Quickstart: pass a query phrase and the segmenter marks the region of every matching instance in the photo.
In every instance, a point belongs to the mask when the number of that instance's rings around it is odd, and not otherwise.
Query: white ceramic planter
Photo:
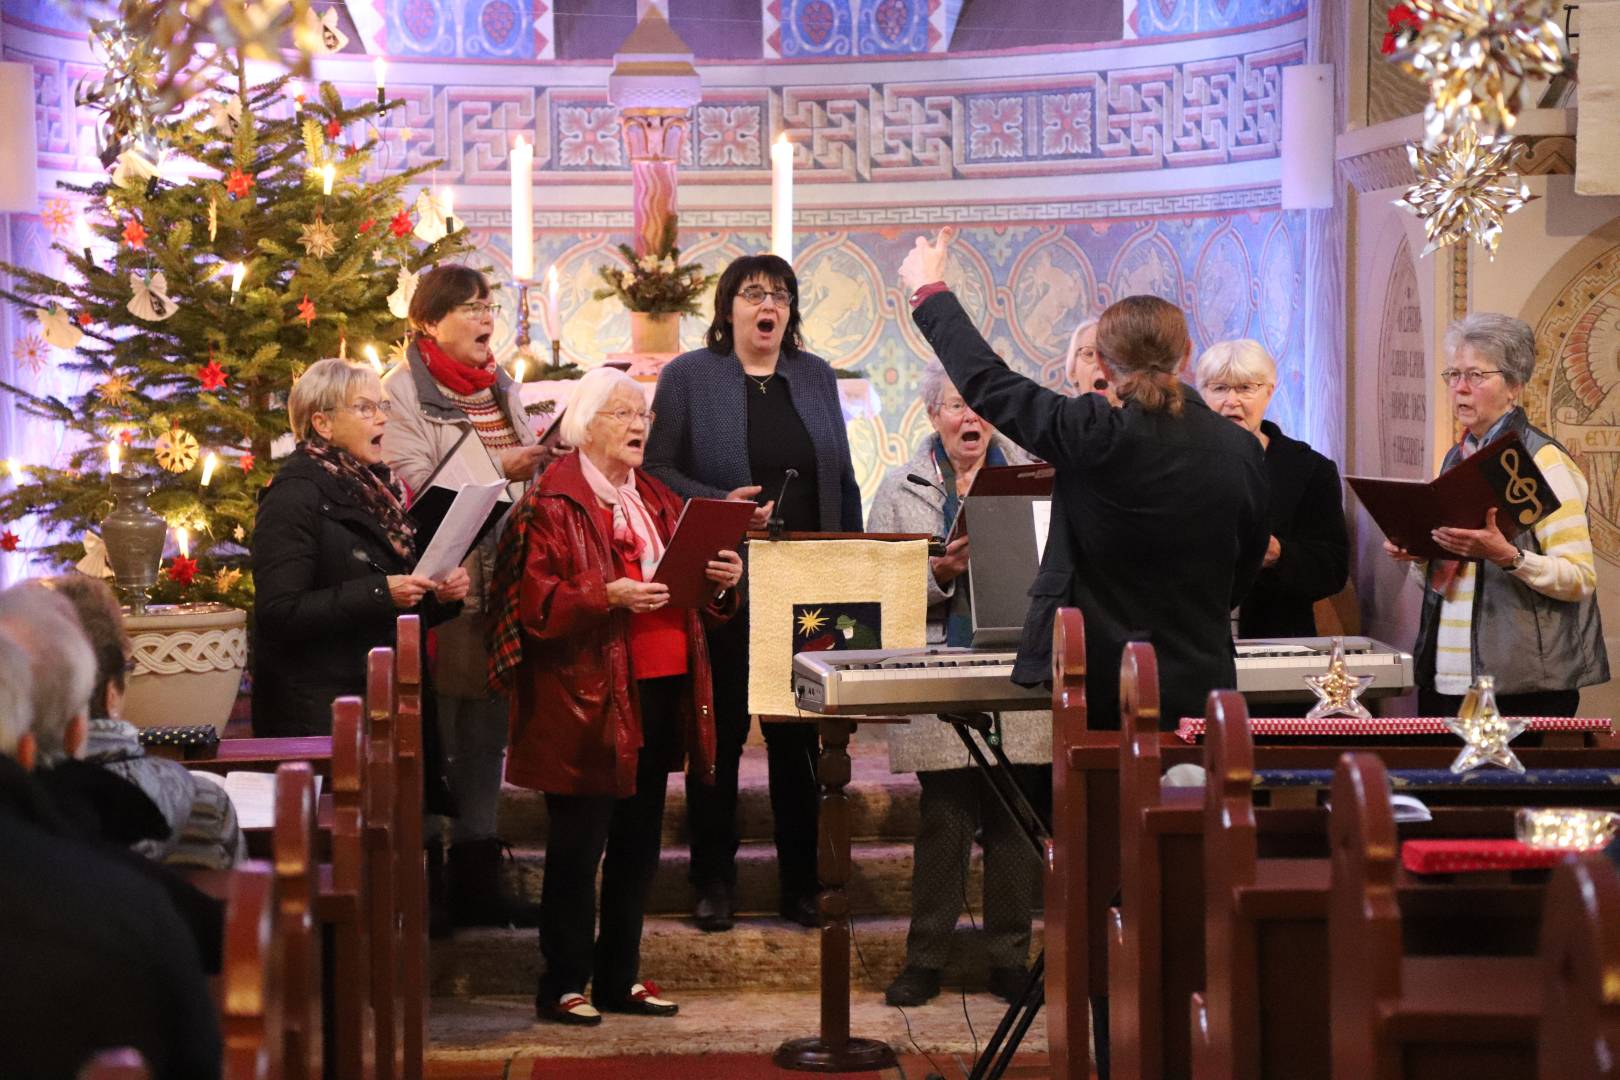
[[[222,732],[237,696],[247,655],[246,611],[220,604],[152,605],[143,615],[126,615],[126,625],[132,640],[134,669],[127,682],[124,718],[138,727],[207,723]]]

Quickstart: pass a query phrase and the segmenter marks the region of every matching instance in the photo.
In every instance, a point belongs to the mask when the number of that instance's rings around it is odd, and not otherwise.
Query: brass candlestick
[[[557,338],[551,339],[552,367],[560,367],[562,363],[561,358],[561,341]]]
[[[521,282],[514,282],[517,291],[516,332],[516,347],[520,353],[526,353],[531,343],[529,310],[528,305],[528,284]]]

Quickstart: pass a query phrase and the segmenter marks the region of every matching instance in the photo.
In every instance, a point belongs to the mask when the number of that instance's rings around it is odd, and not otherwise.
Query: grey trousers
[[[907,938],[907,966],[942,969],[949,957],[952,935],[964,904],[974,832],[982,823],[984,860],[982,918],[990,966],[1026,968],[1031,940],[1031,919],[1040,895],[1040,861],[1015,822],[998,801],[987,780],[974,768],[918,772],[921,789],[920,822],[914,850],[911,922]],[[1039,774],[1039,766],[1013,766],[1020,785],[1029,793]]]
[[[503,697],[467,698],[441,694],[437,696],[438,721],[449,784],[459,813],[450,823],[452,843],[489,839],[497,835],[497,819],[504,758],[508,738],[507,703]],[[424,823],[429,840],[442,834],[444,819],[430,814]]]

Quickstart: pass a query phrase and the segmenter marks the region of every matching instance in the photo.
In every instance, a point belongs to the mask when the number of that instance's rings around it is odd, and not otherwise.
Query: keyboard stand
[[[999,739],[993,736],[993,715],[980,712],[938,714],[940,719],[952,725],[980,771],[986,778],[1002,806],[1013,818],[1031,844],[1039,862],[1044,865],[1050,833],[1048,825],[1030,803],[1017,781]],[[967,1080],[1000,1080],[1044,1002],[1044,948],[1034,962],[1019,997],[1009,1007],[976,1061]],[[972,736],[974,731],[980,733],[995,759],[993,766]]]

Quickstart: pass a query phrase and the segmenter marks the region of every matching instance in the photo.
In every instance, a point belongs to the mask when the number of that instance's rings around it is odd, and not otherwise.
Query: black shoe
[[[538,904],[527,902],[514,894],[508,883],[503,860],[504,843],[498,836],[452,844],[449,854],[449,909],[451,922],[458,927],[503,927],[534,928],[539,925],[540,908]]]
[[[807,928],[815,928],[821,926],[821,921],[817,899],[813,894],[790,899],[784,899],[779,909],[780,914],[783,919]]]
[[[621,997],[597,998],[593,992],[592,1004],[601,1011],[645,1016],[664,1017],[677,1015],[679,1007],[677,1003],[661,998],[658,984],[648,981],[634,983],[627,994]]]
[[[907,966],[885,991],[885,1000],[888,1005],[907,1007],[920,1006],[938,995],[940,991],[940,970]]]
[[[706,932],[728,931],[734,927],[734,904],[731,887],[723,882],[712,882],[699,887],[699,895],[694,907],[694,918],[699,929]]]
[[[1022,993],[1028,978],[1028,971],[1019,967],[992,967],[989,972],[987,988],[990,993],[1010,1004],[1015,1003]]]

